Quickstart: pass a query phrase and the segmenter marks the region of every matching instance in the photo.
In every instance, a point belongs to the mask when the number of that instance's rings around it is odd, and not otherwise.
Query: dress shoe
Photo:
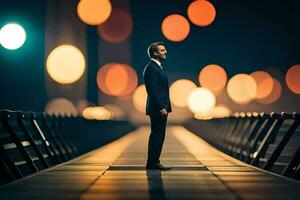
[[[160,164],[161,163],[158,163],[149,165],[147,163],[146,168],[148,170],[170,170],[171,168],[172,167],[167,167]]]

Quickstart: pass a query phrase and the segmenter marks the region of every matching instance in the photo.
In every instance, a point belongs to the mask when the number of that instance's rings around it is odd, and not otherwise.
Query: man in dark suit
[[[144,81],[147,93],[146,115],[149,115],[151,123],[151,132],[149,137],[148,148],[148,156],[146,169],[168,170],[172,168],[161,165],[159,158],[161,153],[165,137],[165,133],[167,121],[168,113],[172,111],[169,95],[169,84],[167,76],[164,71],[162,63],[166,58],[167,52],[165,47],[162,42],[156,42],[151,44],[148,48],[148,54],[151,60],[150,61],[145,68],[143,72]]]

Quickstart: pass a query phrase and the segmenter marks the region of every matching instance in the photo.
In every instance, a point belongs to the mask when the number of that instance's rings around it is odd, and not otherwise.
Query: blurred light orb
[[[125,114],[122,109],[118,106],[114,104],[105,104],[103,107],[107,109],[112,115],[112,117],[110,118],[115,119],[123,119],[125,118]]]
[[[210,25],[214,20],[216,16],[216,10],[212,3],[206,0],[195,0],[197,1],[193,1],[188,7],[187,11],[188,17],[191,21],[194,24],[202,27]]]
[[[10,50],[15,50],[19,48],[25,43],[26,37],[26,33],[22,26],[15,24],[11,23],[13,24],[7,24],[1,28],[0,33],[0,42],[3,47]]]
[[[145,113],[146,109],[147,94],[146,89],[144,84],[139,86],[135,89],[135,90],[133,94],[133,99],[132,97],[134,107],[139,111],[143,113]]]
[[[122,96],[127,96],[133,93],[133,92],[137,86],[138,82],[137,74],[136,73],[134,69],[130,66],[126,64],[120,63],[107,63],[100,68],[97,73],[97,85],[99,89],[99,90],[108,95],[121,97]]]
[[[168,16],[163,20],[161,27],[163,35],[169,40],[175,42],[179,42],[185,40],[188,35],[190,31],[190,27],[189,23],[187,19],[181,15],[177,14],[172,14]]]
[[[76,115],[78,114],[75,106],[71,101],[65,98],[57,98],[48,102],[45,108],[45,112],[51,114],[59,114],[72,115]]]
[[[47,71],[50,77],[55,81],[62,84],[70,84],[80,79],[83,74],[85,70],[86,65],[84,56],[81,51],[77,48],[71,45],[61,45],[52,50],[48,56],[46,63]]]
[[[223,105],[218,105],[214,107],[212,111],[212,114],[214,118],[222,118],[229,117],[231,115],[231,111],[230,110],[227,106]]]
[[[126,70],[122,65],[117,65],[109,69],[105,77],[105,84],[107,88],[107,89],[111,95],[115,95],[116,96],[120,94],[127,86],[128,80],[129,79],[128,74]]]
[[[243,112],[241,112],[240,115],[240,117],[244,118],[245,116],[246,118],[246,114]]]
[[[253,77],[247,74],[238,74],[234,76],[228,81],[227,88],[227,92],[229,96],[235,103],[243,105],[250,103],[256,96],[257,90],[257,86],[256,82]]]
[[[239,112],[235,112],[234,115],[234,117],[238,118],[239,116],[240,118],[240,113]]]
[[[216,95],[220,94],[225,87],[227,82],[227,74],[226,72],[221,66],[213,64],[211,64],[206,66],[200,71],[199,76],[199,82],[201,87],[203,87],[207,88],[212,91]]]
[[[216,104],[216,98],[215,96],[209,89],[200,87],[201,88],[197,88],[192,91],[188,98],[188,107],[193,113],[202,114],[206,114],[210,113],[215,106]]]
[[[191,81],[186,79],[182,79],[175,81],[170,87],[170,99],[173,104],[178,107],[184,107],[188,106],[188,97],[193,90],[197,87],[194,82]]]
[[[201,120],[209,120],[214,118],[213,114],[212,113],[208,113],[204,114],[205,113],[195,113],[194,116],[194,118]]]
[[[250,112],[246,112],[246,116],[249,117],[253,116],[252,115],[252,113]]]
[[[93,120],[107,120],[111,119],[112,115],[107,109],[101,106],[97,106],[93,107],[89,107],[85,108],[82,112],[82,116],[86,119]]]
[[[110,1],[108,0],[82,0],[78,3],[77,8],[77,13],[80,19],[85,23],[89,25],[99,25],[103,23],[108,19],[110,15],[112,10],[112,6]]]
[[[288,87],[292,92],[296,94],[300,94],[300,64],[297,64],[288,69],[287,74],[286,72],[285,80]]]
[[[102,24],[97,27],[98,31],[98,33],[104,41],[111,43],[119,43],[126,40],[131,34],[133,29],[133,22],[132,18],[130,14],[127,10],[118,8],[114,8],[109,18]]]
[[[257,84],[257,90],[256,99],[262,99],[270,95],[273,89],[274,83],[272,76],[268,73],[263,71],[256,71],[250,74],[255,80]]]
[[[267,97],[257,100],[259,103],[264,104],[271,104],[276,102],[280,97],[282,93],[282,88],[281,84],[277,79],[273,79],[273,81],[274,83],[272,92]]]

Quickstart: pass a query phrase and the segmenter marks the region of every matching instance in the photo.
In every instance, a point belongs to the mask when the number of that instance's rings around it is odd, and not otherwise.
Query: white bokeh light
[[[216,104],[216,98],[214,94],[208,89],[201,87],[193,90],[189,96],[188,101],[188,106],[190,110],[194,113],[201,114],[206,114],[210,113],[215,106]]]
[[[3,26],[0,31],[0,42],[3,47],[10,50],[15,50],[21,47],[24,43],[26,39],[26,33],[25,31],[20,25],[16,24],[8,24],[4,26]]]

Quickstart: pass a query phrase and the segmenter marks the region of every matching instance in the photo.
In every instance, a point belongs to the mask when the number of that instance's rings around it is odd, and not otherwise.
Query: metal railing
[[[120,121],[108,120],[104,121],[92,120],[87,120],[81,117],[69,116],[56,116],[43,113],[29,112],[21,112],[6,110],[0,110],[0,185],[20,178],[55,165],[64,162],[95,149],[115,140],[136,128],[126,121]]]
[[[268,114],[264,113],[249,113],[245,114],[244,113],[226,118],[207,120],[201,120],[193,119],[185,123],[184,126],[223,152],[249,164],[286,176],[296,179],[300,179],[300,114],[295,113],[291,114],[283,113],[279,114],[275,113]]]

